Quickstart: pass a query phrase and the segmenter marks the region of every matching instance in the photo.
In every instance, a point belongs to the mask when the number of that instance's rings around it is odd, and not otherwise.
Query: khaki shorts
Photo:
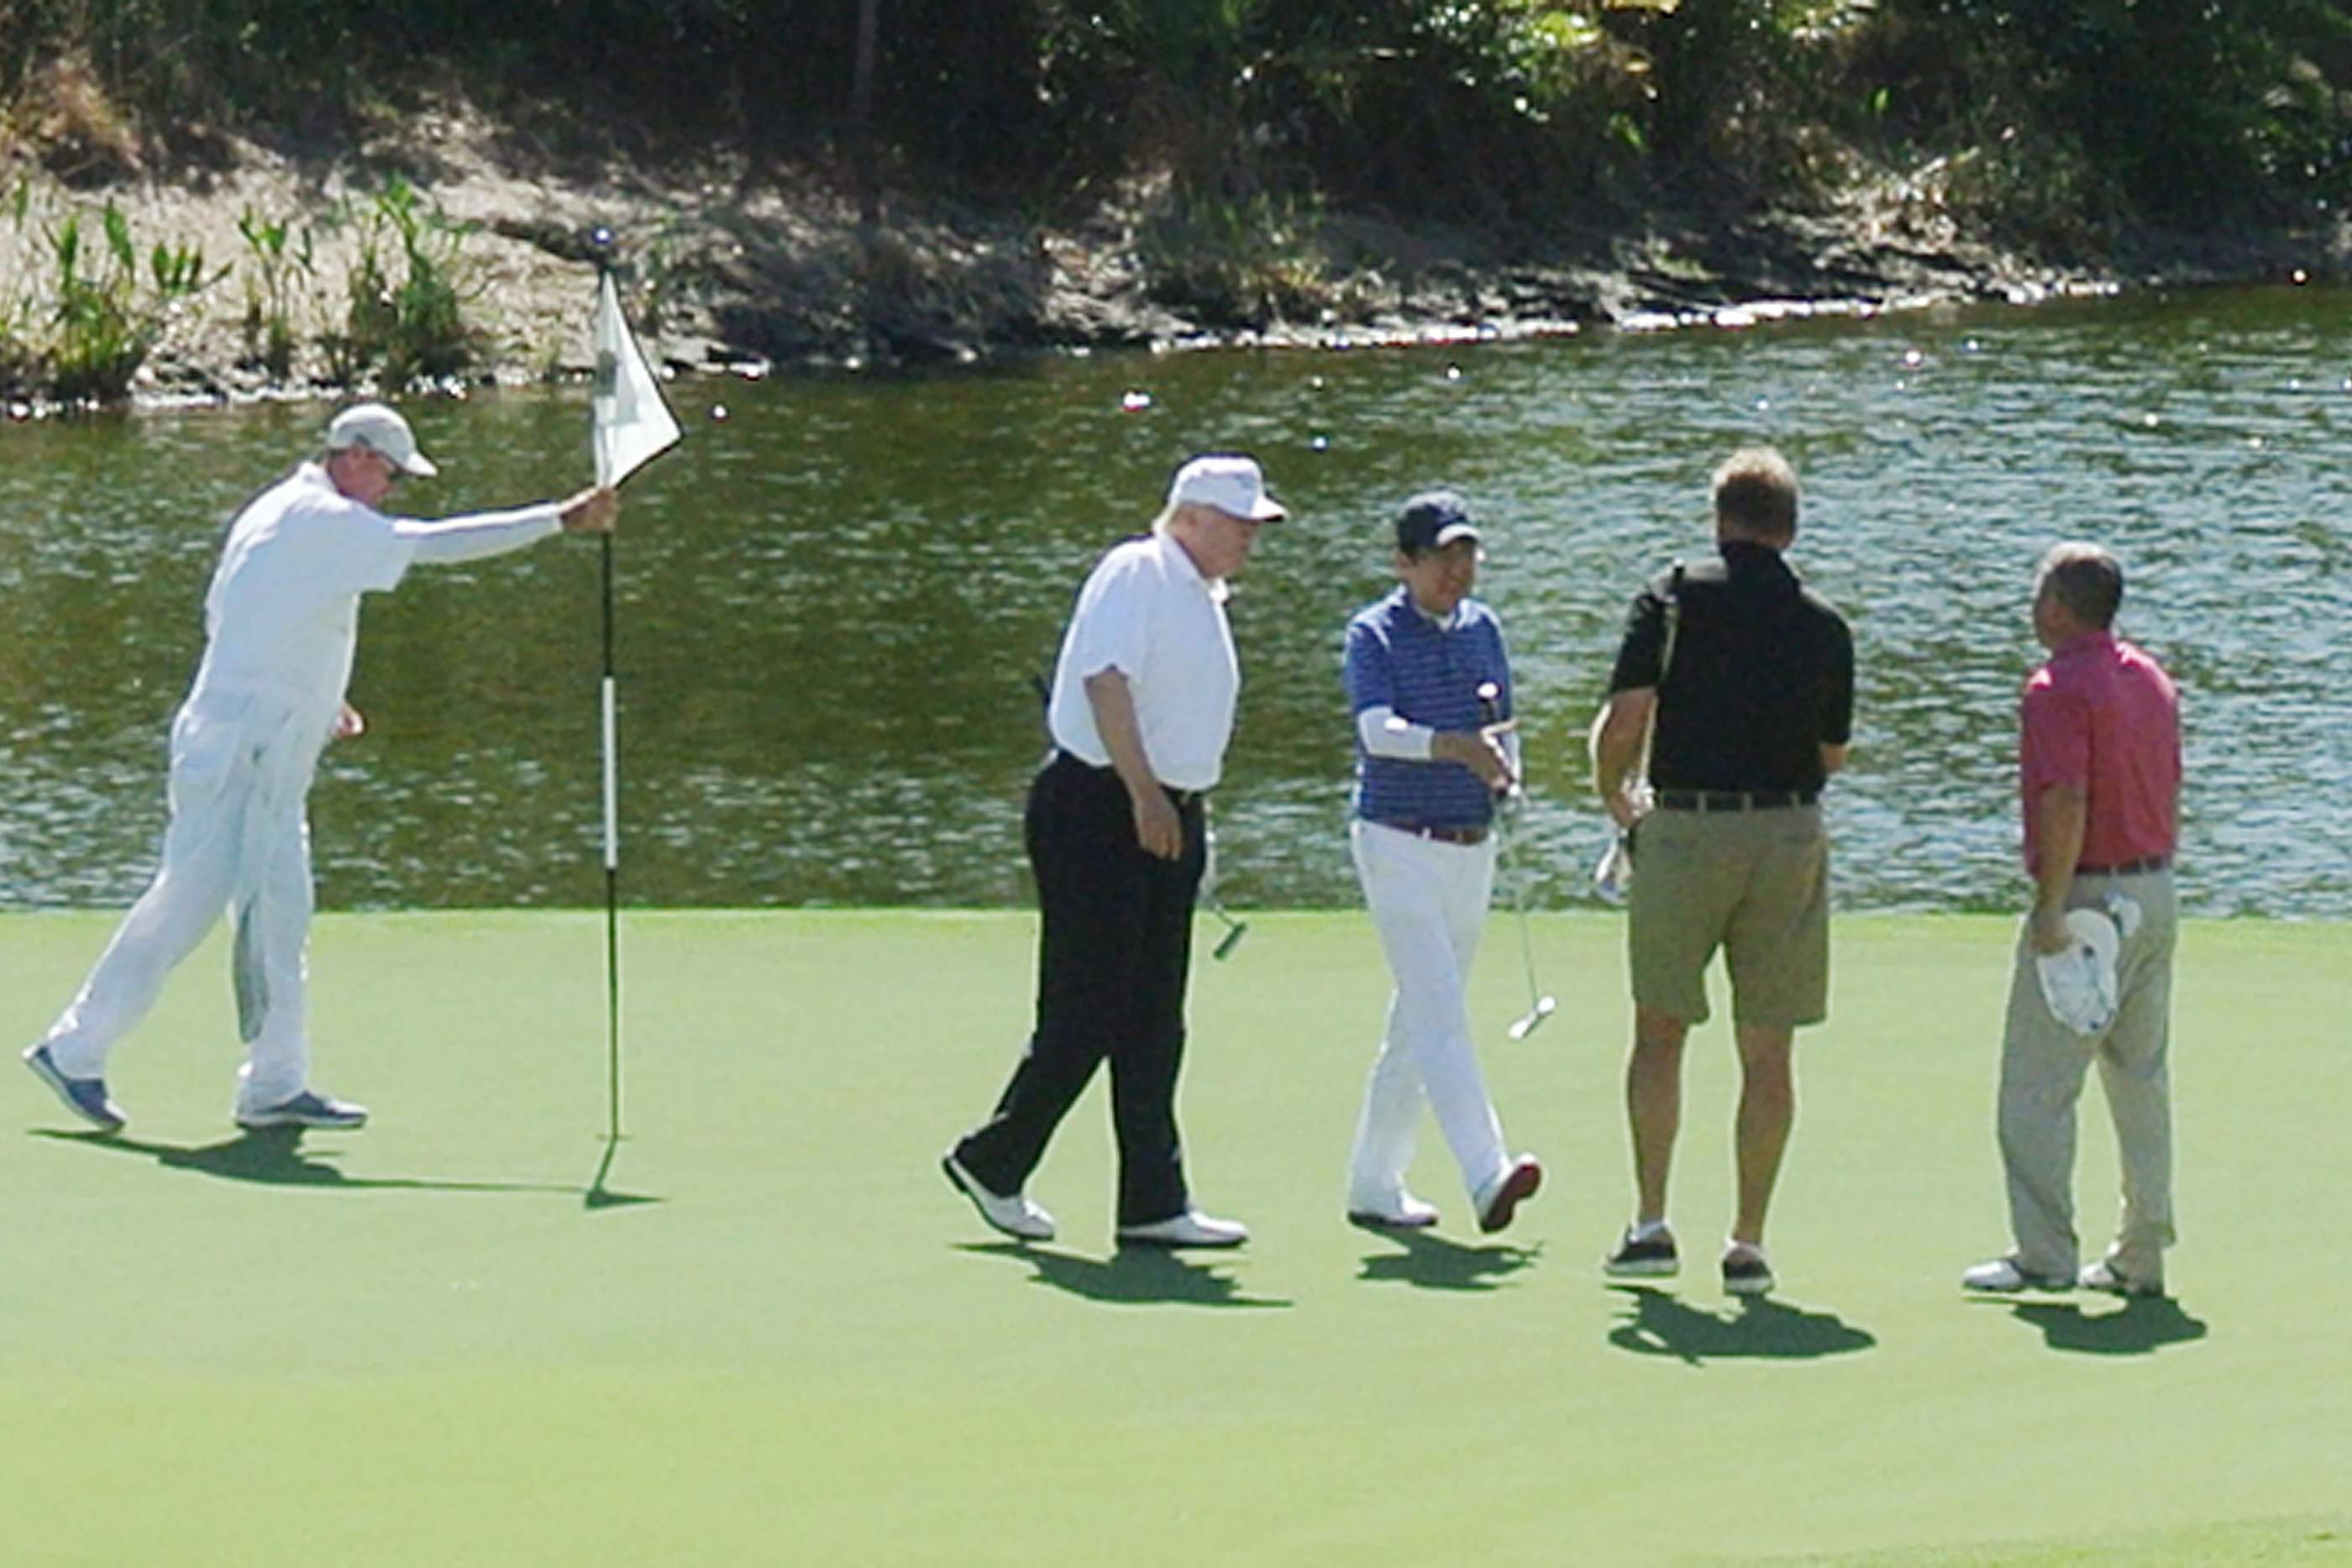
[[[1637,1005],[1695,1026],[1710,1017],[1704,971],[1718,946],[1725,951],[1735,1023],[1780,1029],[1813,1024],[1825,1019],[1828,981],[1828,842],[1818,805],[1728,812],[1660,810],[1639,825],[1628,929],[1629,973]]]

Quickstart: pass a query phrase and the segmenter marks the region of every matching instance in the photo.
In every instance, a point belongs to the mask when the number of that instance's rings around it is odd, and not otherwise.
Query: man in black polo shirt
[[[1612,1275],[1674,1274],[1679,1259],[1666,1216],[1667,1183],[1679,1122],[1682,1050],[1689,1028],[1710,1016],[1703,971],[1717,948],[1724,949],[1743,1079],[1736,1125],[1738,1211],[1720,1265],[1727,1291],[1760,1294],[1775,1282],[1762,1243],[1766,1213],[1793,1118],[1793,1031],[1827,1015],[1828,846],[1817,802],[1824,782],[1845,760],[1853,703],[1852,634],[1835,610],[1801,583],[1783,558],[1796,533],[1800,487],[1792,467],[1774,450],[1755,447],[1737,452],[1716,471],[1711,485],[1719,560],[1664,573],[1635,598],[1593,739],[1595,785],[1613,821],[1637,836],[1627,945],[1636,1022],[1625,1083],[1637,1184],[1637,1216],[1605,1264]],[[1636,780],[1646,743],[1652,795]]]

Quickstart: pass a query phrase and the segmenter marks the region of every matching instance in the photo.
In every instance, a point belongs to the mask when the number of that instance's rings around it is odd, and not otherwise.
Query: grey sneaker
[[[1759,1295],[1768,1293],[1775,1288],[1776,1281],[1767,1255],[1760,1246],[1745,1243],[1732,1243],[1727,1247],[1720,1262],[1722,1282],[1725,1292],[1735,1295]]]
[[[1679,1264],[1676,1244],[1671,1231],[1663,1227],[1637,1239],[1635,1228],[1628,1227],[1616,1248],[1603,1259],[1604,1272],[1612,1277],[1668,1277],[1678,1273]]]
[[[306,1090],[279,1104],[257,1110],[238,1110],[234,1117],[236,1126],[250,1131],[289,1127],[352,1130],[363,1127],[368,1118],[367,1108]]]
[[[68,1110],[98,1130],[110,1134],[121,1131],[127,1124],[127,1115],[109,1096],[102,1078],[69,1078],[57,1065],[46,1043],[27,1049],[22,1057],[29,1071],[51,1089]]]

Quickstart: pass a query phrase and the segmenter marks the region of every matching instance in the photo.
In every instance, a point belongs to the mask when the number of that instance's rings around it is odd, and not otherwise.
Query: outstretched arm
[[[454,564],[497,556],[527,547],[557,532],[602,533],[612,531],[619,505],[617,494],[609,488],[593,488],[577,493],[567,500],[499,512],[478,513],[432,522],[401,519],[394,526],[400,537],[413,542],[415,559],[432,564]]]

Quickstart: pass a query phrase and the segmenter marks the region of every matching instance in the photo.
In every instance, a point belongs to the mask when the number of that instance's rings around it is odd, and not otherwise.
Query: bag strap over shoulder
[[[1680,593],[1685,571],[1685,562],[1678,558],[1672,565],[1664,606],[1664,630],[1659,665],[1658,685],[1663,687],[1671,666],[1676,645],[1681,611]]]

